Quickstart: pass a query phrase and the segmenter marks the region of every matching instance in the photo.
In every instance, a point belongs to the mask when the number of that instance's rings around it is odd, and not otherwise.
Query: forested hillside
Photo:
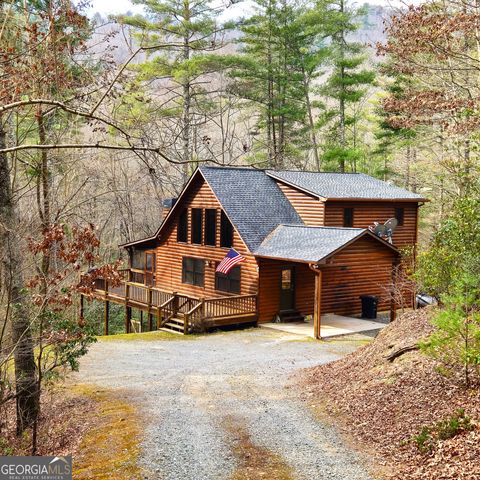
[[[363,172],[420,194],[432,201],[421,208],[419,250],[408,256],[416,266],[403,281],[438,298],[443,309],[437,323],[441,333],[425,350],[451,366],[465,370],[468,389],[477,382],[479,364],[480,206],[479,180],[480,82],[480,5],[465,1],[426,1],[414,7],[391,8],[357,4],[350,0],[255,0],[255,12],[244,18],[220,22],[229,6],[206,0],[134,0],[144,7],[145,15],[86,16],[84,1],[55,0],[2,1],[0,7],[0,407],[15,413],[16,435],[33,429],[31,451],[35,453],[41,393],[45,384],[56,379],[65,367],[75,369],[95,337],[96,331],[79,316],[78,293],[88,295],[95,274],[118,282],[122,261],[117,244],[149,236],[159,227],[163,199],[177,196],[198,164],[251,166],[257,168],[342,172]],[[90,269],[88,285],[78,274]]]

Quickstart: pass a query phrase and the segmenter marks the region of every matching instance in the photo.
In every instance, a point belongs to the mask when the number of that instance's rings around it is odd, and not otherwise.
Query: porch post
[[[315,288],[314,311],[314,339],[321,339],[321,304],[322,282],[322,271],[318,268],[314,270],[315,274]]]

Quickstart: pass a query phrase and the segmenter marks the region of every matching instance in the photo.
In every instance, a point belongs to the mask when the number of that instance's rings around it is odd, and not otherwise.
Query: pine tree
[[[134,0],[135,4],[143,5],[148,15],[131,17],[127,16],[118,17],[118,21],[136,28],[136,39],[140,45],[149,47],[160,46],[151,50],[146,60],[135,67],[139,75],[137,80],[149,85],[152,90],[164,90],[164,95],[159,95],[162,104],[154,106],[155,115],[170,120],[169,129],[172,133],[174,147],[171,156],[184,164],[183,171],[184,183],[188,177],[189,171],[188,162],[196,160],[195,145],[202,136],[199,132],[201,125],[205,124],[209,110],[212,106],[209,101],[209,87],[212,79],[206,77],[223,69],[222,56],[215,53],[225,45],[225,33],[231,25],[218,25],[216,19],[220,11],[212,6],[210,0]],[[179,153],[175,147],[177,138],[181,138],[181,147]]]
[[[356,140],[356,127],[359,120],[358,111],[358,106],[367,93],[367,88],[374,83],[375,77],[374,72],[364,67],[367,58],[364,46],[350,39],[351,35],[358,29],[358,20],[363,12],[348,5],[346,0],[328,0],[324,3],[318,3],[317,8],[324,12],[327,24],[326,29],[331,39],[331,64],[332,72],[320,91],[325,98],[326,107],[318,122],[326,131],[326,142],[323,155],[324,161],[334,169],[345,173],[348,163],[351,170],[356,170],[356,163],[360,156],[360,152]]]
[[[256,13],[241,26],[242,36],[240,40],[243,54],[236,57],[237,65],[230,74],[235,80],[232,90],[236,95],[246,100],[257,114],[256,128],[263,134],[263,138],[257,140],[257,145],[263,153],[266,164],[270,167],[279,169],[285,167],[288,161],[296,160],[306,150],[305,139],[308,130],[305,126],[306,112],[304,75],[302,62],[298,55],[301,45],[299,41],[302,31],[298,18],[301,12],[299,8],[290,4],[285,0],[256,0]]]

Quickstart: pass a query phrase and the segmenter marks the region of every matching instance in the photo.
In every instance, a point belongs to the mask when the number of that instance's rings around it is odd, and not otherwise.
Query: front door
[[[295,305],[295,281],[294,274],[295,272],[294,267],[285,267],[281,270],[280,311],[290,310],[294,309]]]

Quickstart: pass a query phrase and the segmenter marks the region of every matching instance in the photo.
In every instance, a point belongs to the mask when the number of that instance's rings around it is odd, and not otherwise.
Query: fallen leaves
[[[416,351],[407,352],[390,363],[386,357],[396,350],[415,343],[430,333],[433,328],[428,320],[428,312],[424,310],[405,314],[381,332],[375,341],[338,361],[304,371],[301,382],[306,389],[306,398],[310,404],[313,396],[325,403],[327,412],[336,417],[346,431],[360,443],[372,447],[379,457],[380,462],[385,461],[393,468],[389,478],[397,480],[437,480],[441,479],[462,480],[480,480],[480,429],[477,423],[480,419],[480,392],[462,389],[453,378],[447,378],[436,372],[436,363]],[[423,427],[433,425],[451,416],[456,411],[463,408],[474,423],[474,430],[461,432],[454,437],[438,442],[430,453],[421,453],[412,438],[420,433]]]

